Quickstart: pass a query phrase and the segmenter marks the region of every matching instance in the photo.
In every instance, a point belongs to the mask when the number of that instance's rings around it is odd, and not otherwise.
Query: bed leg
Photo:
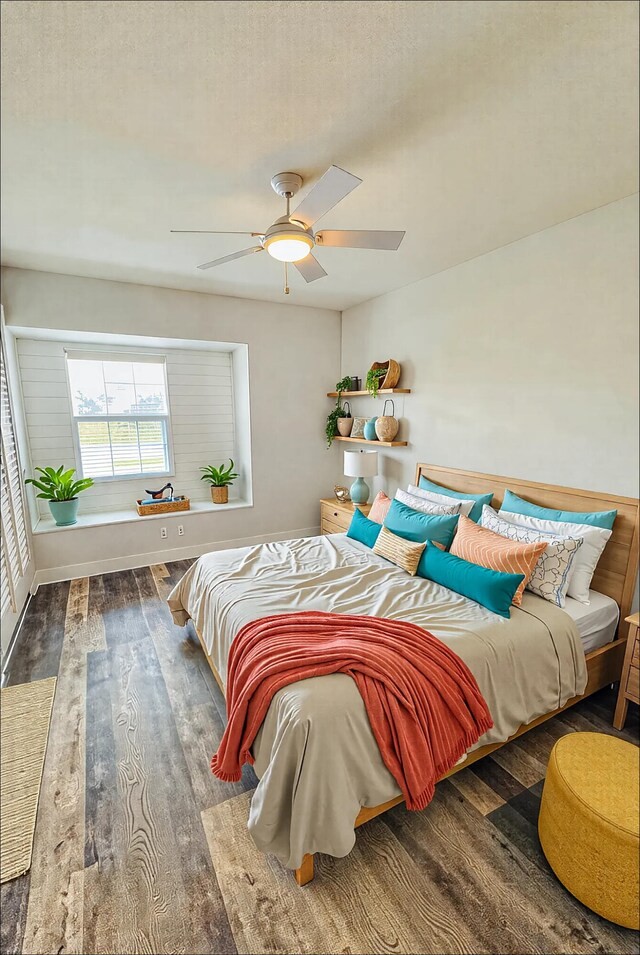
[[[298,885],[302,887],[314,879],[314,854],[304,854],[301,866],[295,870],[295,878]]]

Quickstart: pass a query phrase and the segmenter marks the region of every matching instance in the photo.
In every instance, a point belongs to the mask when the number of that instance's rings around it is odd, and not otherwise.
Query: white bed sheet
[[[575,622],[581,639],[585,654],[601,647],[612,641],[615,637],[619,616],[619,606],[612,598],[595,591],[589,590],[589,605],[583,604],[571,597],[567,597],[564,609]]]

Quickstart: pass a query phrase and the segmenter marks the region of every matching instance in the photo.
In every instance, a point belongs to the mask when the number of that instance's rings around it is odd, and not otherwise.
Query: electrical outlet
[[[162,539],[166,539],[167,537],[167,528],[165,527],[161,527],[160,531],[160,535]]]
[[[184,526],[181,524],[177,526],[177,530],[178,536],[183,536],[184,534]]]

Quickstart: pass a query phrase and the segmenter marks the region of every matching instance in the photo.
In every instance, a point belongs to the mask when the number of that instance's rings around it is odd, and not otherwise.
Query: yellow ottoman
[[[557,877],[569,891],[585,905],[608,920],[629,928],[639,929],[639,873],[640,863],[639,804],[640,752],[636,746],[612,736],[596,733],[574,733],[561,738],[554,746],[550,756],[543,792],[538,826],[540,841],[546,857]]]

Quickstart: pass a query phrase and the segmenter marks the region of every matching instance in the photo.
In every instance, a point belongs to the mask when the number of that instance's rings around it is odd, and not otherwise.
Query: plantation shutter
[[[4,343],[0,349],[0,413],[1,435],[0,482],[1,509],[0,514],[1,545],[0,562],[0,610],[3,617],[7,611],[17,612],[15,593],[18,582],[24,576],[29,560],[29,547],[25,516],[25,507],[6,370]]]

